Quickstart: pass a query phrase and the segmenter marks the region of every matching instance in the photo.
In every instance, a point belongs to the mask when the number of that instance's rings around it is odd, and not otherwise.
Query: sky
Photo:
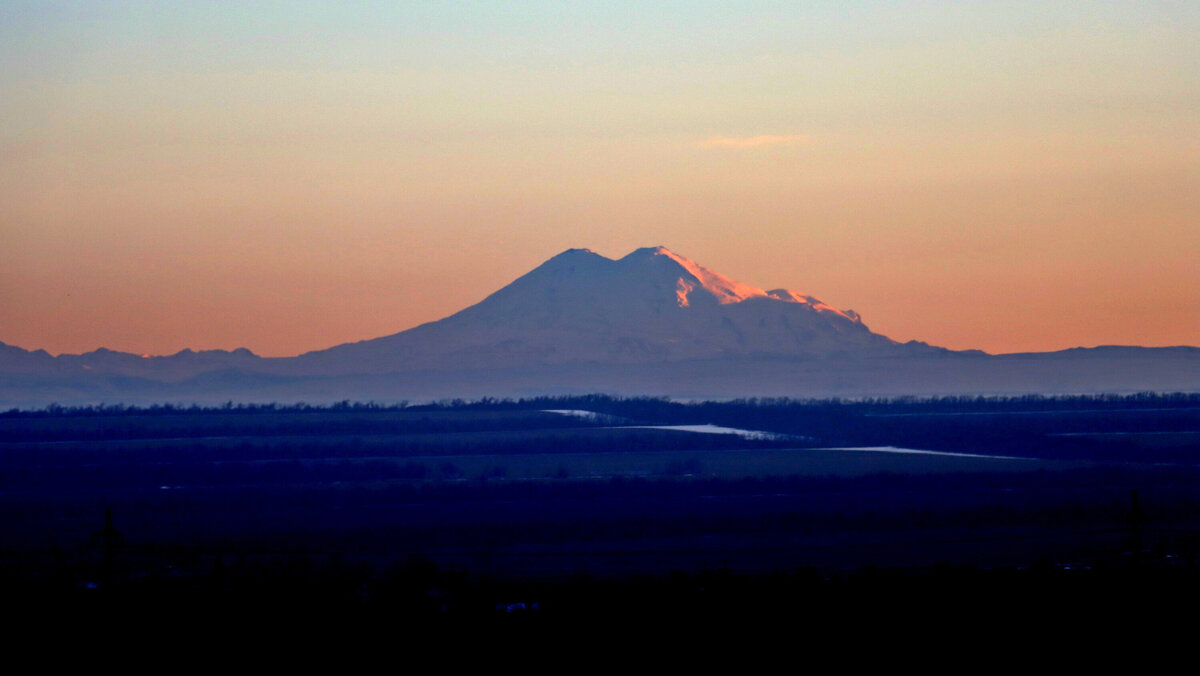
[[[638,247],[662,245],[728,277],[762,288],[787,288],[860,313],[869,327],[892,338],[1001,353],[1111,344],[1200,345],[1200,8],[1197,2],[487,2],[5,2],[0,16],[0,342],[57,353],[107,348],[144,354],[245,347],[265,356],[283,356],[394,333],[468,307],[562,250],[583,246],[615,259]]]

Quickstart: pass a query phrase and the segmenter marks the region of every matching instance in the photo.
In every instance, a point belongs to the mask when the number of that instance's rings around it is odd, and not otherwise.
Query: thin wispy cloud
[[[808,135],[763,135],[750,137],[712,137],[698,143],[702,147],[753,148],[769,146],[804,144],[812,142],[812,137]]]

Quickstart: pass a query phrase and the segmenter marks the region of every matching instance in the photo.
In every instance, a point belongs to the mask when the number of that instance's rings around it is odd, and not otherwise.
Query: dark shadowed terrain
[[[756,400],[690,404],[599,396],[395,407],[364,405],[45,409],[0,414],[0,555],[4,583],[15,604],[74,609],[134,608],[175,613],[213,603],[271,611],[337,609],[424,622],[606,616],[674,617],[737,612],[760,616],[779,603],[804,603],[823,612],[847,612],[846,598],[954,599],[959,588],[1000,601],[1062,593],[1096,601],[1093,590],[1166,585],[1194,599],[1200,523],[1200,395],[911,399],[855,401]]]

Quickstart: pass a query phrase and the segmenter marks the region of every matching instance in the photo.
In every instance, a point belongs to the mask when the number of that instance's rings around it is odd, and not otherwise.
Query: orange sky
[[[638,12],[624,3],[514,4],[507,10],[300,3],[279,17],[275,5],[165,7],[158,4],[92,2],[0,6],[0,167],[0,341],[60,353],[106,347],[144,354],[245,346],[263,355],[287,355],[396,332],[465,308],[565,248],[587,247],[614,258],[640,246],[664,245],[724,275],[763,288],[787,287],[860,312],[868,326],[895,339],[1004,353],[1103,344],[1200,345],[1200,15],[1195,3],[934,4],[898,9],[884,3],[738,3],[664,4]]]

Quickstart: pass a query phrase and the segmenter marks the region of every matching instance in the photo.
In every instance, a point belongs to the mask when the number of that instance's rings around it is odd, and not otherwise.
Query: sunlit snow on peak
[[[690,294],[697,289],[704,289],[720,304],[736,303],[751,298],[767,296],[766,292],[761,289],[727,278],[704,267],[685,257],[681,256],[662,246],[637,249],[620,261],[629,264],[644,262],[656,263],[662,260],[671,261],[677,269],[670,271],[683,273],[677,286],[680,307],[690,306]]]
[[[814,310],[821,312],[827,312],[839,315],[849,320],[857,322],[860,321],[858,314],[852,311],[843,311],[827,304],[815,297],[801,294],[785,289],[776,289],[767,292],[768,296],[775,299],[780,300],[808,305]]]

